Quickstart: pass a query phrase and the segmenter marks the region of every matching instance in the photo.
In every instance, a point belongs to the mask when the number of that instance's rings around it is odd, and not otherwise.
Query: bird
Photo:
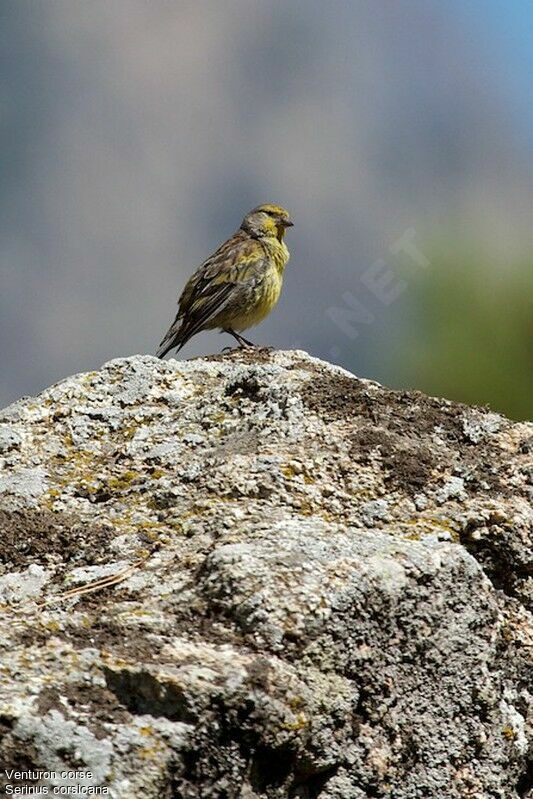
[[[289,212],[279,205],[264,204],[256,207],[246,214],[239,229],[208,258],[204,261],[187,282],[178,301],[178,313],[157,349],[157,357],[162,358],[173,348],[178,352],[194,335],[204,330],[219,329],[235,338],[239,348],[256,348],[255,344],[242,336],[242,332],[262,321],[276,305],[281,294],[284,270],[289,258],[289,252],[284,240],[286,229],[293,226]]]

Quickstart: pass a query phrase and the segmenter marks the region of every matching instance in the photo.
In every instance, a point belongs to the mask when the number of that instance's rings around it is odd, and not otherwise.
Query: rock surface
[[[74,376],[0,413],[0,646],[0,761],[6,769],[50,771],[40,781],[47,787],[105,786],[116,799],[290,798],[295,799],[518,799],[533,795],[531,776],[527,771],[530,637],[533,424],[515,423],[493,413],[409,392],[394,392],[297,352],[235,353],[183,363],[139,356],[112,361],[96,372]],[[67,595],[68,591],[114,575],[118,582]]]

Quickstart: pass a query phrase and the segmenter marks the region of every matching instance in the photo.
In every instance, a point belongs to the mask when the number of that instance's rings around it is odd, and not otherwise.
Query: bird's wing
[[[158,353],[161,357],[170,349],[177,345],[181,346],[194,335],[207,326],[210,321],[219,313],[234,293],[239,284],[246,283],[255,278],[265,263],[265,253],[260,243],[239,231],[227,241],[209,258],[201,265],[188,281],[178,301],[179,307],[178,313],[174,322],[161,343]]]

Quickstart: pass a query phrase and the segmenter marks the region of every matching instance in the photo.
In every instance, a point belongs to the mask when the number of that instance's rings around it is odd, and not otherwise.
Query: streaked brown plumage
[[[246,215],[238,231],[211,255],[189,279],[178,301],[179,308],[177,316],[161,343],[157,355],[162,358],[170,349],[177,347],[178,351],[193,336],[200,331],[218,328],[233,335],[241,346],[255,346],[239,333],[259,323],[272,309],[277,302],[281,292],[284,268],[289,258],[289,252],[283,240],[286,228],[293,224],[287,211],[279,206],[267,204],[259,206]]]

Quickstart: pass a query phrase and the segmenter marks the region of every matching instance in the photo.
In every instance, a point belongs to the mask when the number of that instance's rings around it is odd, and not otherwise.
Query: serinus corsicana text
[[[284,269],[289,259],[289,252],[284,241],[285,229],[293,225],[288,212],[280,206],[265,203],[248,212],[236,233],[217,249],[197,270],[188,281],[179,299],[177,316],[160,344],[157,355],[161,358],[175,346],[179,350],[193,336],[200,331],[219,328],[233,336],[241,347],[254,347],[253,343],[242,337],[240,333],[262,321],[275,306],[281,293]]]

